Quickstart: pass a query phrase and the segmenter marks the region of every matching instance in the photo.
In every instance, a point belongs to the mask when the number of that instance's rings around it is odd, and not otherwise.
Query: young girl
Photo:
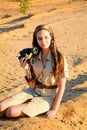
[[[21,58],[20,60],[20,64],[23,69],[25,69],[26,74],[25,78],[27,82],[29,85],[29,87],[18,93],[0,102],[0,115],[1,117],[4,115],[8,117],[9,118],[18,117],[22,117],[27,116],[32,117],[38,115],[42,113],[46,113],[46,118],[51,119],[55,116],[59,107],[60,103],[62,99],[65,88],[66,79],[68,76],[67,65],[66,60],[58,50],[56,46],[56,45],[53,32],[51,28],[47,25],[40,25],[38,26],[37,26],[33,34],[33,39],[32,43],[33,47],[37,47],[38,49],[38,54],[36,55],[33,54],[32,56],[35,60],[35,63],[32,65],[27,63],[26,59],[25,58]]]

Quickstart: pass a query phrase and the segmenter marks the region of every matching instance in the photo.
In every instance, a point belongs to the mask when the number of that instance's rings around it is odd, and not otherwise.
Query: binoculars
[[[19,54],[18,58],[20,61],[21,58],[25,58],[27,62],[27,63],[32,64],[34,64],[35,60],[34,58],[29,58],[29,56],[31,53],[36,54],[38,54],[38,48],[36,47],[32,48],[26,48],[20,51]]]

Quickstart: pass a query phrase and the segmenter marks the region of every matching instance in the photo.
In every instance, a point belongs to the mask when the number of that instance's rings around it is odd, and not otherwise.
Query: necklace
[[[42,52],[41,56],[43,67],[47,66],[46,65],[47,56],[49,51],[50,50],[46,50],[44,53]]]
[[[42,55],[42,60],[43,68],[47,67],[46,66],[47,55],[45,56]]]

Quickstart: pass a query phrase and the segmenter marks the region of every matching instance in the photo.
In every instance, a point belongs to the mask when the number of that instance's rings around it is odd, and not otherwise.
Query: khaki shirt
[[[38,56],[35,60],[35,64],[33,66],[34,71],[36,75],[36,79],[43,84],[48,85],[55,85],[59,84],[57,83],[58,81],[58,77],[65,78],[63,77],[68,78],[68,72],[66,59],[64,56],[64,70],[62,74],[58,75],[55,77],[54,78],[53,71],[52,63],[53,65],[52,61],[51,52],[49,51],[46,61],[45,65],[42,64],[41,55],[41,51]],[[39,95],[42,96],[46,96],[55,97],[56,93],[58,90],[58,88],[54,89],[47,89],[43,88],[43,89],[38,88],[38,87],[37,85],[34,91]]]
[[[53,66],[51,65],[53,65],[52,61],[53,63],[52,58],[50,50],[47,56],[47,58],[44,66],[42,63],[41,56],[41,51],[38,56],[39,57],[37,57],[34,65],[33,66],[34,71],[36,75],[36,79],[40,82],[44,84],[49,86],[50,85],[56,85],[58,80],[58,76],[59,77],[63,78],[62,77],[68,78],[68,72],[66,59],[64,56],[64,70],[62,74],[58,75],[55,77],[54,78],[53,71]]]

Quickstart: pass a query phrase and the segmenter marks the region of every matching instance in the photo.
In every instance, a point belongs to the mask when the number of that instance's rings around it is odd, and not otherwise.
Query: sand
[[[51,120],[46,119],[44,114],[36,117],[31,118],[25,117],[27,118],[18,118],[14,119],[0,118],[0,130],[37,130],[42,130],[40,129],[47,130],[87,130],[87,2],[83,0],[74,1],[69,4],[68,0],[46,0],[48,1],[40,0],[32,0],[32,5],[28,13],[24,15],[19,13],[19,3],[15,2],[0,2],[0,100],[5,98],[27,87],[27,84],[24,79],[24,74],[25,76],[24,70],[20,67],[19,62],[17,57],[20,50],[27,47],[31,47],[32,37],[33,32],[36,26],[43,23],[47,24],[52,27],[55,35],[56,41],[60,51],[66,56],[68,63],[69,73],[69,77],[67,81],[66,88],[61,104],[55,118]]]

